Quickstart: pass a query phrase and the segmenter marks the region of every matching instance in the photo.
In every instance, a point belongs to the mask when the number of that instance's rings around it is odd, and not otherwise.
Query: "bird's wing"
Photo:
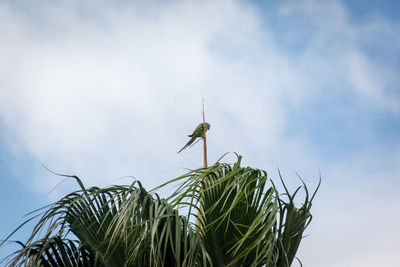
[[[202,129],[203,128],[202,123],[198,125],[195,129],[192,134],[192,136],[199,136],[199,133]]]
[[[208,127],[207,129],[207,124],[205,128],[203,124],[204,123],[200,123],[197,127],[194,133],[194,135],[196,135],[198,137],[202,137],[204,136],[204,132],[207,131]]]

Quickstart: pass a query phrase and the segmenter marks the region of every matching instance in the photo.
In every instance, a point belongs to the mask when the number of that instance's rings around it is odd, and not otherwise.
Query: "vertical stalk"
[[[206,168],[208,167],[207,160],[207,152],[206,135],[205,117],[204,104],[204,99],[203,99],[202,103],[202,107],[203,125],[203,152],[204,164],[204,168]]]
[[[204,99],[203,97],[202,103],[202,107],[203,127],[203,137],[202,135],[203,143],[203,154],[204,168],[206,168],[208,167],[207,160],[207,153],[206,134],[205,116],[204,105]],[[203,213],[203,206],[201,200],[200,202],[199,211],[198,211],[196,219],[196,225],[200,227],[201,227],[200,219],[200,215],[201,217]],[[200,189],[200,195],[202,195],[204,191],[204,183],[203,183]],[[205,177],[205,181],[208,181],[208,179],[209,178]]]

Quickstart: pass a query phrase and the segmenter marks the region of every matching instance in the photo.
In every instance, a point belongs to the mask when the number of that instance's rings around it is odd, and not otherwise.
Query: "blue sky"
[[[197,147],[177,155],[186,138],[201,119],[201,98],[205,98],[207,119],[212,126],[208,136],[210,162],[232,150],[243,155],[245,164],[267,170],[273,180],[277,178],[277,166],[293,189],[299,182],[295,173],[299,173],[311,187],[317,184],[320,171],[323,183],[313,208],[314,220],[308,231],[298,255],[305,266],[378,266],[385,262],[385,266],[396,266],[398,252],[400,188],[400,38],[399,3],[391,1],[150,1],[145,4],[132,1],[105,1],[0,1],[0,157],[1,205],[0,236],[5,237],[27,212],[56,200],[77,186],[68,181],[52,190],[61,180],[41,167],[41,162],[56,172],[79,175],[86,184],[102,186],[130,181],[119,177],[130,175],[140,179],[148,189],[181,174],[185,168],[201,167],[201,149]],[[9,252],[11,248],[1,248],[0,257]],[[29,228],[16,237],[23,239]]]

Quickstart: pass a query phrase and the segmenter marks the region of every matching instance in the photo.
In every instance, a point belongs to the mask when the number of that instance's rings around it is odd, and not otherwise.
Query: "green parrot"
[[[191,135],[188,135],[188,137],[192,137],[191,138],[185,146],[179,151],[176,153],[179,153],[186,148],[193,144],[194,146],[193,142],[197,139],[195,138],[202,138],[204,134],[204,130],[203,123],[200,123],[195,129]],[[206,121],[205,124],[205,131],[209,130],[210,128],[210,123],[209,125]]]

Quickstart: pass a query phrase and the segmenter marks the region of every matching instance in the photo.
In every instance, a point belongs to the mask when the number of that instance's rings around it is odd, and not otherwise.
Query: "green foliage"
[[[71,193],[51,205],[32,213],[27,221],[37,218],[40,219],[26,243],[19,243],[23,247],[2,261],[8,266],[267,266],[286,267],[292,264],[305,230],[312,218],[310,212],[311,204],[317,188],[310,199],[308,190],[304,183],[291,195],[280,177],[286,193],[281,196],[273,182],[267,179],[267,173],[261,170],[240,166],[241,155],[237,161],[234,165],[217,163],[209,168],[193,170],[147,193],[138,180],[128,186],[113,186],[101,189],[96,187],[86,189],[78,177],[72,176],[82,189]],[[170,184],[176,185],[176,189],[168,199],[162,199],[153,191]],[[305,202],[299,207],[295,207],[294,198],[302,187],[305,193]]]

